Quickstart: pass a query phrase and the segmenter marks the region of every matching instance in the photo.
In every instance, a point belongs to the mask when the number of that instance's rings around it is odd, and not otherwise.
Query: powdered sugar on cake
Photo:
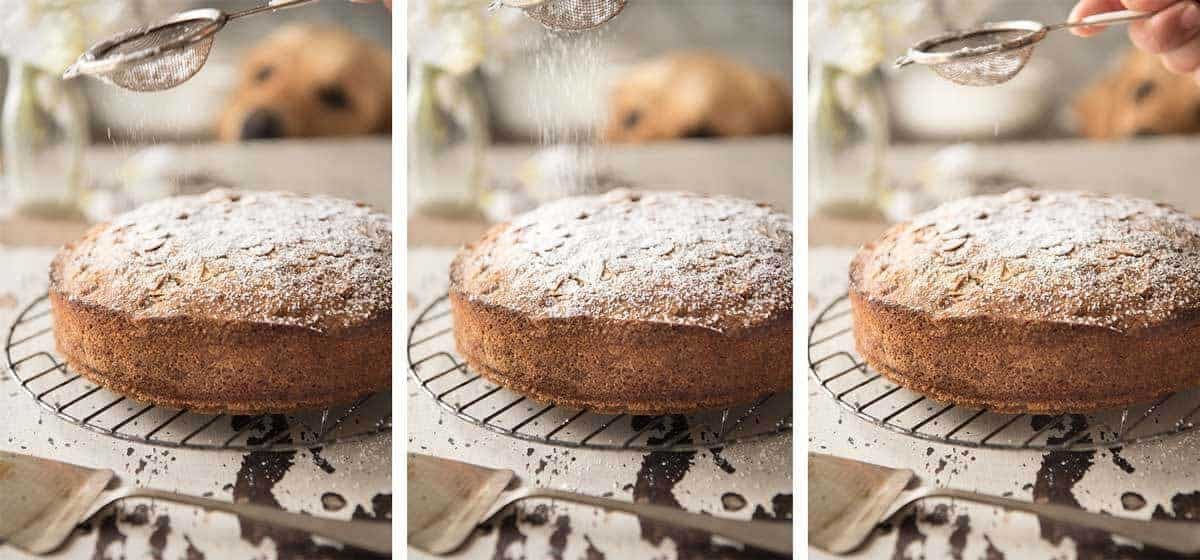
[[[153,202],[91,230],[83,240],[58,255],[56,288],[73,299],[141,317],[197,316],[222,320],[298,326],[322,331],[350,327],[391,312],[391,225],[388,217],[353,202],[327,197],[309,197],[277,192],[241,192],[218,190],[202,195],[176,197]]]
[[[1097,326],[1120,330],[1151,326],[1200,310],[1200,221],[1168,206],[1140,199],[1078,192],[1040,192],[1020,189],[1001,195],[975,197],[949,203],[889,230],[879,242],[858,255],[861,266],[855,289],[883,301],[948,317],[992,316]]]
[[[482,241],[458,254],[454,289],[478,301],[514,309],[539,317],[591,316],[624,320],[642,320],[723,330],[752,326],[790,314],[792,306],[792,233],[790,217],[743,199],[672,192],[633,192],[622,189],[598,196],[568,198],[543,206],[489,232]]]

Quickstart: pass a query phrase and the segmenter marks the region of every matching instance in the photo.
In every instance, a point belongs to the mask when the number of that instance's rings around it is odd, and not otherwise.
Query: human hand
[[[1174,73],[1191,75],[1200,83],[1200,3],[1196,0],[1079,0],[1071,12],[1069,22],[1094,14],[1128,9],[1141,11],[1158,12],[1150,18],[1131,22],[1127,32],[1131,41],[1139,50],[1158,55],[1165,68]],[[1104,26],[1084,26],[1070,29],[1076,35],[1084,37],[1092,36],[1104,30]]]

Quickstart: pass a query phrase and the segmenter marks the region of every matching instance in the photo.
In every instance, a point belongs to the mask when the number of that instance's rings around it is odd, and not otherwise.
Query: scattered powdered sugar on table
[[[857,289],[888,302],[950,316],[988,315],[1098,326],[1119,330],[1151,326],[1200,309],[1200,221],[1169,206],[1141,199],[1076,192],[1038,192],[1020,188],[1003,195],[981,196],[951,202],[895,227],[857,258],[864,264]]]
[[[792,219],[763,205],[740,199],[671,192],[633,192],[622,189],[598,196],[568,198],[543,206],[489,232],[483,240],[459,253],[455,263],[454,289],[483,302],[519,310],[537,317],[596,316],[697,326],[719,330],[751,326],[790,314],[792,307]]]
[[[83,240],[62,250],[56,260],[61,267],[56,289],[83,302],[145,317],[197,316],[216,319],[299,326],[322,331],[353,326],[391,311],[391,224],[387,216],[350,201],[326,197],[308,197],[278,192],[237,192],[220,189],[202,195],[176,197],[153,202],[92,229]]]

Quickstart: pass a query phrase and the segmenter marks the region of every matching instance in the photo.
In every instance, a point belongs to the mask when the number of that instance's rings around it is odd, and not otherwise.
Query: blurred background
[[[1026,67],[1011,81],[992,87],[969,87],[947,81],[920,64],[897,69],[891,63],[914,43],[947,30],[968,28],[991,21],[1032,20],[1052,24],[1066,20],[1075,0],[887,0],[868,2],[848,0],[815,0],[810,5],[809,129],[810,145],[809,197],[814,243],[859,243],[882,230],[883,224],[904,219],[948,199],[1027,184],[1048,188],[1133,192],[1149,197],[1170,197],[1172,189],[1183,190],[1185,178],[1168,166],[1133,165],[1193,152],[1188,136],[1200,131],[1200,88],[1191,77],[1171,75],[1153,57],[1134,52],[1122,26],[1085,40],[1064,31],[1052,32],[1037,44]]]
[[[410,243],[448,245],[472,241],[486,226],[555,198],[623,186],[737,194],[791,210],[792,1],[786,0],[725,1],[719,0],[632,0],[610,21],[584,32],[552,31],[514,7],[489,7],[489,0],[415,0],[408,3],[408,182]]]
[[[0,126],[0,244],[33,241],[52,243],[71,238],[85,223],[103,220],[152,198],[219,187],[328,193],[366,201],[385,210],[390,207],[391,17],[385,6],[330,0],[231,21],[217,33],[208,61],[193,78],[170,90],[143,93],[128,91],[88,76],[62,81],[61,74],[89,45],[114,33],[189,9],[214,7],[230,13],[264,3],[256,0],[0,0]]]

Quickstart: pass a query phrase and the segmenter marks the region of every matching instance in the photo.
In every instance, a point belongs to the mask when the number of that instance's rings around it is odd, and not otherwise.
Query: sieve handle
[[[238,12],[232,13],[228,15],[228,19],[231,20],[255,14],[266,11],[275,11],[311,3],[319,0],[271,0],[264,4]]]
[[[1132,10],[1122,10],[1091,15],[1074,22],[1066,22],[1055,27],[1056,29],[1098,25],[1107,25],[1138,20],[1148,18],[1159,12],[1147,12]]]
[[[267,6],[273,9],[280,9],[292,7],[314,2],[319,0],[272,0],[268,2]]]
[[[500,0],[500,4],[509,7],[522,9],[522,10],[534,8],[546,3],[549,0]]]

